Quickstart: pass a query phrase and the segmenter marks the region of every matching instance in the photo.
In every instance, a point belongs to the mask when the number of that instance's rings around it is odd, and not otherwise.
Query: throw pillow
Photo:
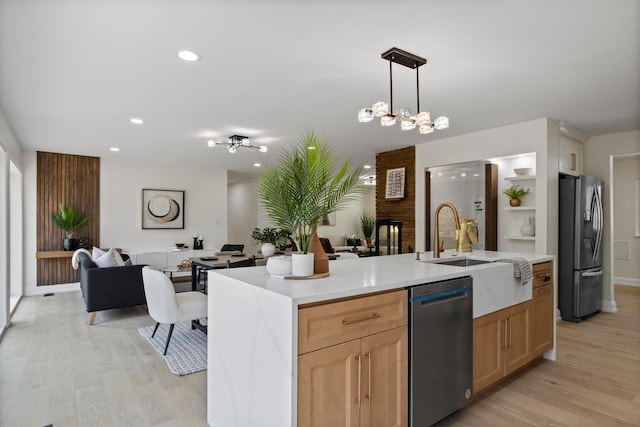
[[[94,261],[97,266],[101,268],[109,267],[124,266],[125,264],[120,255],[114,248],[110,248],[106,253],[98,248],[98,252],[102,252],[102,254],[98,254]]]
[[[105,254],[106,252],[99,248],[95,247],[93,247],[92,252],[92,261],[94,261],[95,262],[97,258]]]

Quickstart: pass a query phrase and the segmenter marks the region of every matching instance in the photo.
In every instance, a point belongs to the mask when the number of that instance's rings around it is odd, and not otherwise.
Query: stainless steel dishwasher
[[[410,307],[409,380],[410,384],[409,401],[409,417],[411,426],[420,427],[432,425],[464,406],[471,396],[472,384],[473,329],[472,310],[472,277],[464,277],[416,286],[409,289]]]

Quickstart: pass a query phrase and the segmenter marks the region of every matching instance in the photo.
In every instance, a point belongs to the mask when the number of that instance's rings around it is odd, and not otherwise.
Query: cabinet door
[[[408,336],[407,327],[402,327],[377,334],[361,339],[362,369],[362,391],[361,426],[382,427],[395,427],[408,426]]]
[[[506,322],[502,316],[503,310],[474,319],[473,324],[474,331],[473,340],[473,391],[476,393],[500,380],[503,376],[503,353],[505,339],[504,335]]]
[[[359,426],[359,382],[363,373],[363,362],[360,356],[360,340],[356,340],[305,354],[298,357],[298,427],[317,426],[355,427]]]
[[[507,330],[505,348],[505,370],[504,374],[508,375],[532,360],[532,353],[530,336],[531,306],[530,300],[526,302],[519,304],[508,309],[508,315],[506,328]]]
[[[553,324],[554,318],[553,295],[553,285],[549,284],[533,289],[532,316],[531,336],[532,344],[532,357],[537,357],[541,355],[546,351],[552,348],[553,344]]]

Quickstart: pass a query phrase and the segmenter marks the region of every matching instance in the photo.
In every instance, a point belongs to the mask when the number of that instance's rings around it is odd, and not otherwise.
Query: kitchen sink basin
[[[462,258],[458,259],[449,259],[439,260],[435,259],[427,262],[435,263],[443,265],[448,265],[452,266],[465,267],[482,264],[490,263],[493,261],[488,261],[484,260],[467,258]]]

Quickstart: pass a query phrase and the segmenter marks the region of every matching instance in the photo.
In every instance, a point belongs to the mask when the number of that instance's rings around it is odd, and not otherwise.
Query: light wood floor
[[[98,314],[95,326],[88,327],[88,317],[79,293],[66,293],[48,297],[27,297],[22,300],[0,345],[0,426],[43,426],[52,422],[54,426],[206,426],[206,372],[180,377],[171,374],[163,360],[137,332],[137,327],[153,324],[143,308],[120,309]],[[579,324],[564,322],[558,324],[558,362],[546,361],[479,397],[473,404],[441,422],[437,426],[640,426],[640,294],[617,286],[615,295],[619,310],[617,314],[601,313]]]

